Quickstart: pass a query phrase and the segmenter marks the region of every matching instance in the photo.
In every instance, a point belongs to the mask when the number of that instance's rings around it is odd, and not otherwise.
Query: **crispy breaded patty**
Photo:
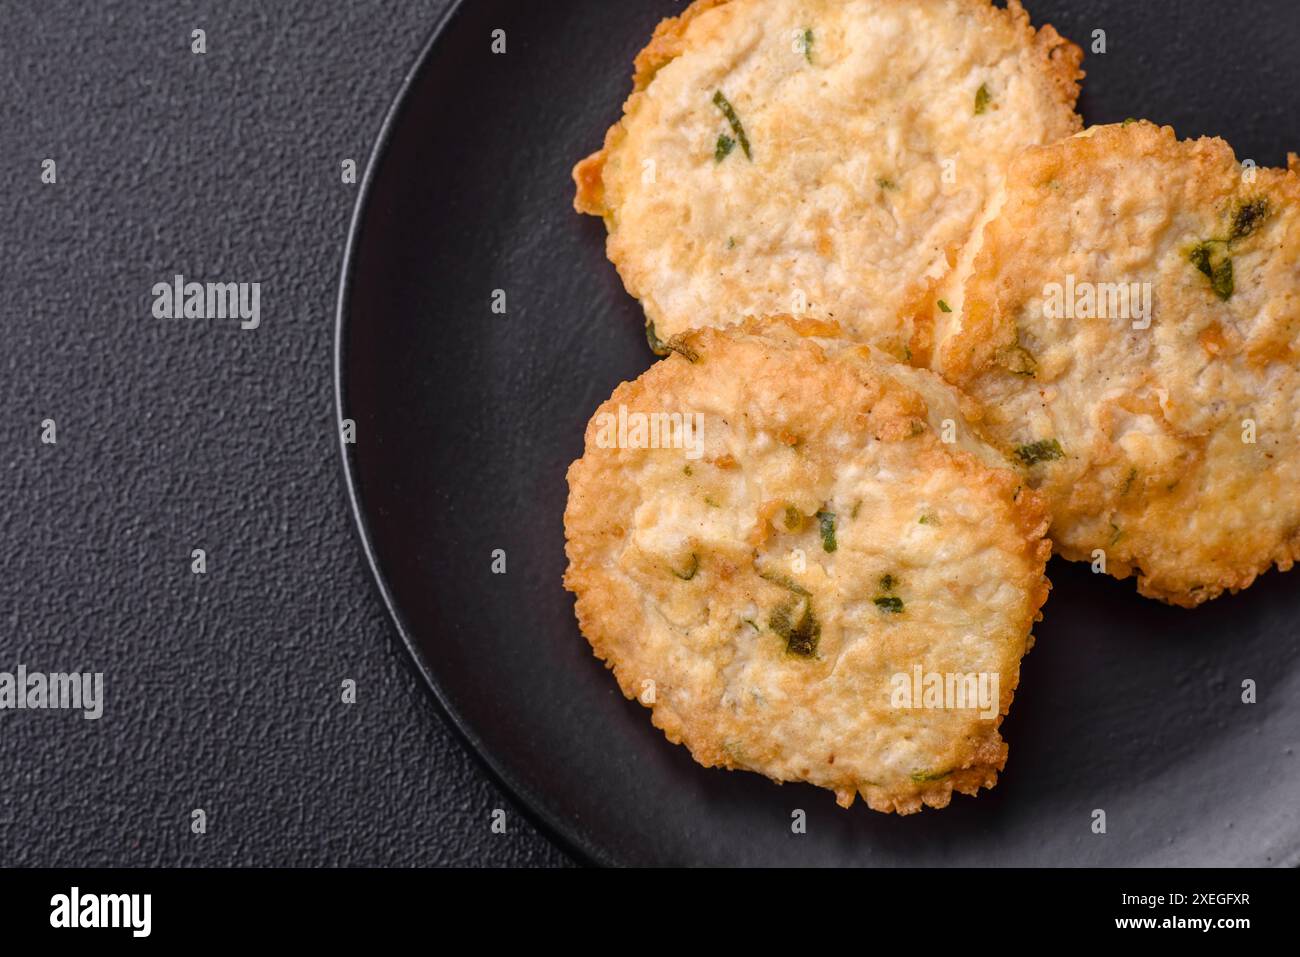
[[[1000,10],[987,0],[697,0],[681,16],[663,21],[635,62],[634,90],[600,151],[576,165],[576,209],[605,218],[609,253],[629,292],[643,303],[652,348],[691,328],[726,325],[738,317],[789,314],[838,322],[850,335],[902,357],[928,355],[929,329],[913,327],[934,280],[944,274],[1011,157],[1023,146],[1054,141],[1080,129],[1075,112],[1082,52],[1047,26],[1035,31],[1017,0]]]
[[[949,313],[934,312],[941,325],[937,368],[985,407],[982,431],[1026,469],[1030,483],[1047,495],[1052,511],[1052,539],[1069,559],[1099,562],[1115,577],[1137,576],[1140,593],[1188,607],[1249,584],[1273,564],[1287,570],[1300,554],[1300,203],[1300,177],[1293,171],[1243,168],[1228,145],[1217,138],[1179,142],[1171,129],[1132,122],[1088,131],[1062,143],[1028,151],[1010,167],[1001,208],[989,223],[967,275],[947,293]]]
[[[653,722],[704,765],[756,771],[778,781],[806,781],[831,790],[845,807],[860,793],[874,810],[909,813],[994,784],[1008,752],[997,730],[1012,701],[1032,625],[1047,594],[1046,509],[1020,477],[966,428],[957,394],[930,372],[871,357],[869,347],[826,338],[826,324],[789,321],[696,332],[678,342],[679,352],[615,391],[587,426],[584,456],[569,468],[566,587],[575,593],[578,621],[596,653],[612,668],[625,695],[653,708]]]

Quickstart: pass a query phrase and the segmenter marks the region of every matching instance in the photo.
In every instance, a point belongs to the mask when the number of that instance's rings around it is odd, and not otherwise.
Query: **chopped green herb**
[[[705,496],[704,499],[706,506],[714,508],[718,508],[722,506],[711,496]]]
[[[715,162],[720,162],[726,158],[732,151],[736,144],[736,140],[724,133],[719,135],[715,149]]]
[[[1213,277],[1213,267],[1211,261],[1211,244],[1218,241],[1211,240],[1200,243],[1191,249],[1189,256],[1190,261],[1198,270],[1208,277]]]
[[[813,31],[809,28],[804,31],[802,38],[802,50],[807,62],[812,63],[812,52],[814,41],[814,36]]]
[[[876,180],[877,186],[883,190],[897,190],[898,188],[897,184],[891,179],[884,177],[878,177]]]
[[[789,577],[783,574],[765,569],[756,566],[756,573],[761,578],[798,595],[811,598],[811,593],[800,584]]]
[[[934,771],[922,770],[911,773],[911,780],[915,783],[924,783],[936,781],[944,779],[952,774],[952,770]]]
[[[1214,238],[1202,241],[1189,250],[1188,257],[1193,266],[1210,280],[1211,287],[1217,297],[1223,301],[1229,300],[1235,291],[1234,263],[1228,252],[1233,244],[1254,234],[1271,212],[1271,204],[1267,198],[1258,198],[1239,205],[1232,216],[1227,239]],[[1221,257],[1216,257],[1215,246],[1225,247]]]
[[[936,516],[929,514],[924,514],[918,519],[918,523],[922,525],[935,526],[941,524]]]
[[[804,520],[804,516],[798,509],[793,506],[787,506],[784,515],[784,522],[787,529],[792,531],[797,530],[802,527]]]
[[[788,653],[799,657],[810,658],[815,655],[820,636],[820,625],[815,616],[809,601],[805,598],[786,602],[774,610],[769,620],[769,626],[773,632],[785,640]]]
[[[1125,127],[1132,125],[1138,122],[1136,118],[1129,117],[1124,120],[1121,125]]]
[[[1229,238],[1230,243],[1251,236],[1271,211],[1271,206],[1268,198],[1259,198],[1240,205],[1234,216]]]
[[[851,509],[850,514],[851,519],[857,519],[862,504],[861,500],[856,501]]]
[[[1235,291],[1235,286],[1233,270],[1233,262],[1231,258],[1225,258],[1214,267],[1211,279],[1212,288],[1218,298],[1224,301],[1229,300]]]
[[[982,83],[975,96],[974,112],[977,116],[986,113],[991,101],[991,94],[986,85]]]
[[[1211,286],[1216,295],[1224,301],[1230,298],[1234,290],[1233,267],[1231,258],[1224,254],[1223,258],[1216,262],[1214,256],[1214,245],[1226,245],[1225,240],[1206,240],[1193,247],[1189,254],[1189,260],[1198,270],[1211,280]]]
[[[673,574],[680,579],[685,581],[689,581],[693,579],[698,571],[699,567],[698,555],[692,553],[685,569],[681,571],[673,570]]]
[[[719,109],[727,120],[747,159],[752,160],[752,154],[750,144],[742,124],[734,108],[721,91],[719,90],[714,93],[713,102]]]
[[[886,592],[891,592],[897,583],[897,580],[892,575],[887,573],[879,579],[879,584],[881,589]]]
[[[662,356],[666,356],[670,351],[664,342],[658,338],[653,321],[647,323],[646,328],[646,339],[651,350],[657,355]]]
[[[836,531],[836,514],[822,510],[816,513],[824,551],[828,553],[833,553],[837,550]]]
[[[727,249],[729,250],[734,249],[736,245],[736,241],[734,237],[729,237],[727,243]]]
[[[1064,453],[1057,439],[1046,439],[1023,445],[1015,449],[1015,454],[1025,466],[1032,466],[1041,462],[1057,460],[1064,457]]]
[[[901,614],[904,610],[904,603],[902,599],[896,596],[879,596],[873,599],[875,605],[883,611],[890,614]]]
[[[938,302],[938,306],[941,312],[946,313],[951,313],[952,311],[951,307],[947,304],[945,300],[940,299]]]

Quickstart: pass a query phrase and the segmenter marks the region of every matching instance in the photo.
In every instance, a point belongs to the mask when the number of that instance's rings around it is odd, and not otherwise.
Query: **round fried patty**
[[[1051,142],[1080,129],[1074,112],[1082,52],[1048,25],[1035,32],[1017,0],[1000,10],[987,0],[697,0],[681,16],[664,21],[635,62],[634,90],[601,150],[575,167],[577,210],[605,217],[609,254],[630,293],[644,304],[651,344],[655,349],[691,327],[726,325],[737,317],[788,314],[838,322],[848,334],[902,357],[928,356],[929,330],[913,323],[935,280],[946,273],[1013,155],[1027,145]]]
[[[1001,207],[984,229],[982,246],[947,296],[948,313],[935,309],[939,327],[938,369],[985,407],[980,427],[1047,497],[1052,513],[1051,537],[1060,553],[1121,578],[1136,575],[1140,592],[1186,607],[1247,586],[1274,563],[1287,570],[1300,554],[1300,181],[1295,172],[1240,165],[1227,143],[1214,139],[1179,142],[1173,131],[1142,121],[1094,129],[1056,145],[1029,150],[1011,166]]]
[[[831,790],[845,807],[860,793],[873,809],[909,813],[994,784],[1008,751],[997,730],[1011,703],[1031,628],[1048,593],[1045,508],[1023,479],[968,429],[957,394],[934,374],[873,356],[870,348],[831,338],[837,331],[820,322],[788,320],[695,332],[676,343],[678,352],[616,391],[587,425],[584,456],[569,468],[566,587],[576,593],[577,619],[596,653],[612,668],[624,694],[652,708],[654,723],[704,765],[753,770],[778,781],[806,781]]]

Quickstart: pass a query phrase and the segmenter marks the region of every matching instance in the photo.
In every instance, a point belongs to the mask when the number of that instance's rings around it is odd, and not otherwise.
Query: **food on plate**
[[[961,397],[934,374],[893,361],[879,350],[847,340],[832,323],[784,318],[692,332],[675,340],[671,356],[615,390],[587,426],[584,455],[569,468],[566,587],[575,593],[580,629],[614,673],[624,694],[652,708],[654,724],[706,766],[753,770],[777,781],[805,781],[831,790],[845,807],[860,794],[874,810],[910,813],[994,785],[1008,753],[998,731],[1018,684],[1019,664],[1048,591],[1045,507],[1018,472],[968,427]]]
[[[1272,565],[1288,570],[1300,554],[1300,180],[1293,155],[1289,171],[1239,163],[1229,145],[1218,139],[1179,141],[1172,129],[1129,120],[1026,152],[1010,166],[1004,193],[963,265],[937,293],[935,367],[983,407],[979,427],[1045,496],[1052,513],[1051,537],[1059,553],[1120,578],[1135,576],[1140,593],[1186,607],[1245,588]]]
[[[1026,146],[1054,141],[1076,132],[1080,50],[1047,25],[1035,30],[1017,0],[1000,9],[987,0],[697,0],[679,16],[663,21],[635,62],[634,89],[601,149],[575,167],[576,209],[605,218],[608,253],[629,291],[644,307],[649,343],[661,355],[672,338],[698,326],[723,326],[739,318],[786,314],[838,323],[847,334],[902,358],[925,362],[930,352],[930,288],[951,267],[1013,155]]]

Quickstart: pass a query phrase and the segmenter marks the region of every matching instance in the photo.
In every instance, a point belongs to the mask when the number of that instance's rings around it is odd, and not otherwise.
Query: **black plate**
[[[631,61],[661,17],[681,11],[678,2],[477,0],[462,4],[435,33],[386,123],[363,188],[344,269],[337,354],[340,414],[357,422],[357,442],[343,452],[362,537],[398,627],[442,704],[476,750],[522,802],[576,850],[598,862],[746,864],[1279,864],[1299,861],[1300,602],[1294,577],[1270,573],[1248,592],[1188,613],[1136,598],[1132,585],[1091,575],[1085,566],[1052,563],[1053,594],[1004,732],[1012,751],[998,788],[907,819],[836,807],[830,794],[804,785],[776,786],[755,775],[702,769],[651,726],[644,708],[624,700],[577,630],[570,597],[561,587],[566,466],[580,454],[584,422],[615,385],[649,366],[640,313],[604,257],[602,223],[572,213],[570,166],[600,143],[629,89]],[[1143,116],[1174,125],[1182,136],[1219,134],[1260,165],[1283,165],[1287,148],[1300,149],[1295,93],[1300,86],[1300,25],[1294,0],[1256,0],[1250,4],[1040,1],[1030,11],[1087,48],[1104,28],[1109,52],[1088,55],[1083,111],[1090,123]],[[808,812],[807,834],[790,833],[794,808]],[[1240,702],[1244,679],[1258,682],[1258,704]],[[1094,808],[1107,811],[1107,834],[1090,832]],[[492,552],[506,550],[507,574],[492,574]],[[490,52],[495,29],[506,30],[507,54]],[[507,314],[490,309],[496,289],[506,290]]]

